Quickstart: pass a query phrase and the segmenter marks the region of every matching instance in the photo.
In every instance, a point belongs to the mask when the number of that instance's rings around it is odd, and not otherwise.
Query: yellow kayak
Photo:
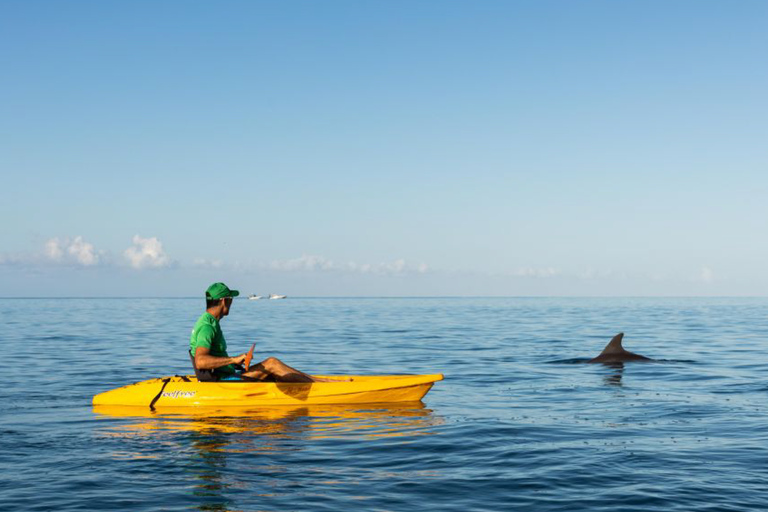
[[[193,376],[177,376],[152,379],[117,388],[94,396],[93,405],[119,405],[153,407],[244,406],[346,404],[392,403],[419,401],[429,391],[434,383],[444,379],[442,374],[424,375],[352,376],[318,376],[333,379],[352,379],[351,381],[299,383],[257,382],[231,381],[200,382]]]

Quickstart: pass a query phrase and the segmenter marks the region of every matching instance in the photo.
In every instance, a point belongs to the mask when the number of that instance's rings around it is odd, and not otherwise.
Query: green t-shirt
[[[209,350],[210,355],[217,357],[229,357],[227,353],[227,345],[221,329],[219,321],[209,313],[205,312],[197,321],[192,331],[190,342],[190,355],[194,358],[197,347],[204,347]],[[219,376],[230,375],[236,372],[233,365],[227,365],[213,370],[214,374]]]

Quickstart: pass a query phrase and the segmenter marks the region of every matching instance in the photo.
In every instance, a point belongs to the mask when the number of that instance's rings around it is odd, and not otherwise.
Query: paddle
[[[250,363],[252,359],[255,346],[255,343],[254,343],[247,354],[246,355],[243,366],[244,366],[245,371],[248,371],[250,364]]]

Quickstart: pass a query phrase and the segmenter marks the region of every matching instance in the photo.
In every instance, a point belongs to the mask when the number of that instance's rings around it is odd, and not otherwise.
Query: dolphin
[[[636,362],[648,362],[654,360],[644,356],[627,351],[622,346],[622,340],[625,333],[620,333],[613,337],[600,354],[596,357],[588,361],[588,363],[604,363],[608,364],[613,363],[620,363],[633,361]]]

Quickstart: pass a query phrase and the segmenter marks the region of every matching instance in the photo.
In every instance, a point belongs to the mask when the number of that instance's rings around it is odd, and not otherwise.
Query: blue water
[[[245,511],[338,510],[732,511],[768,510],[768,299],[545,299],[503,298],[431,299],[290,299],[281,301],[237,301],[222,325],[232,353],[245,351],[256,341],[257,357],[276,356],[306,372],[332,374],[445,373],[421,404],[291,409],[205,415],[141,411],[134,416],[95,413],[89,402],[94,394],[135,381],[189,371],[186,350],[190,331],[203,306],[200,299],[1,299],[4,383],[0,389],[0,502],[5,510],[241,510]],[[619,331],[626,332],[624,347],[662,362],[628,364],[621,368],[585,364]]]

